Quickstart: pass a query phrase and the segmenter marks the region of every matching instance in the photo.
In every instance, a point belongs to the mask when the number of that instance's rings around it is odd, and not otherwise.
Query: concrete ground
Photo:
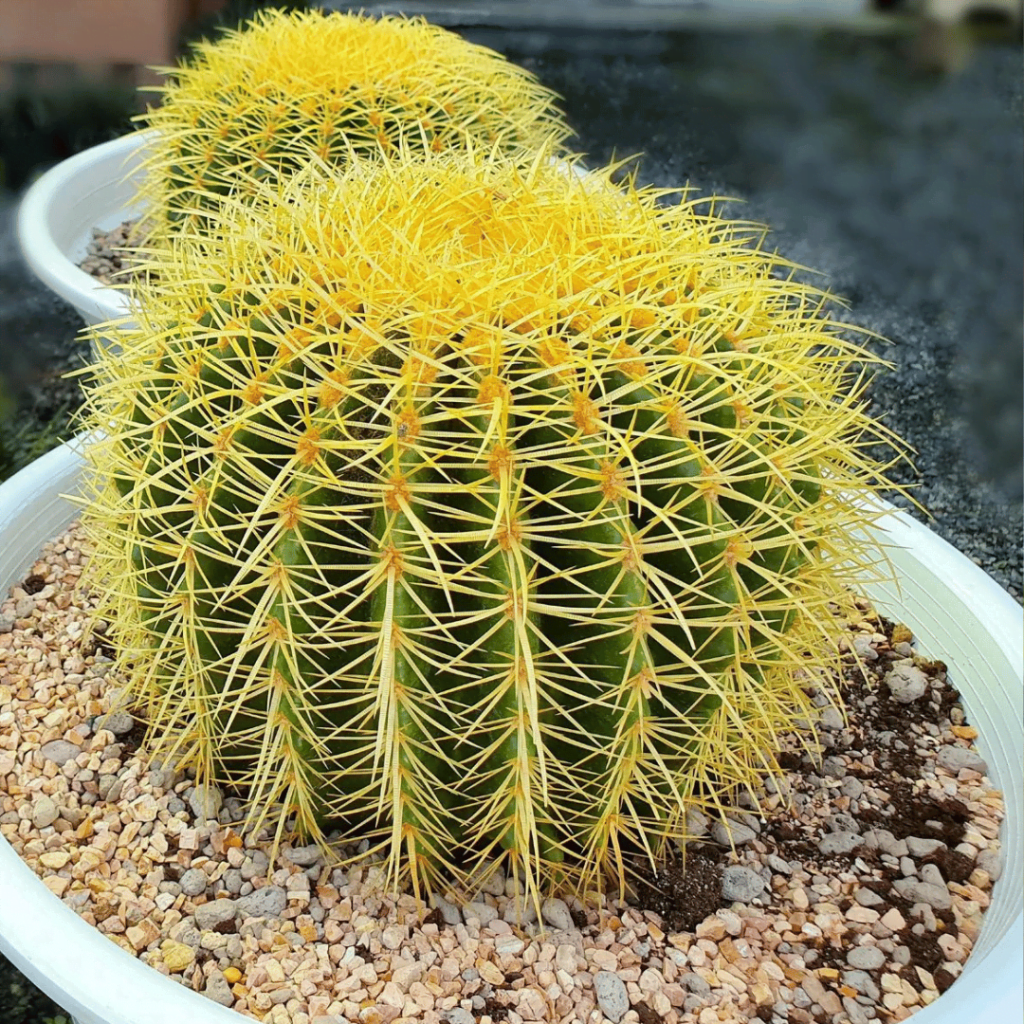
[[[875,414],[916,448],[915,467],[899,466],[893,475],[900,483],[913,483],[933,529],[971,557],[1020,601],[1022,506],[1022,299],[1024,195],[1021,48],[987,47],[959,76],[937,77],[915,71],[904,41],[829,33],[605,33],[493,29],[467,29],[464,33],[527,66],[561,95],[579,147],[594,162],[643,152],[639,179],[662,187],[690,183],[702,192],[737,197],[729,211],[773,226],[772,243],[788,258],[824,273],[824,281],[851,303],[845,318],[892,341],[883,349],[895,368],[878,376],[870,389]],[[0,430],[0,478],[68,428],[67,415],[76,403],[76,383],[58,378],[80,358],[74,314],[32,282],[19,264],[13,241],[14,194],[0,192],[0,394],[6,394],[7,422]],[[10,1024],[37,1024],[53,1008],[0,961],[0,1017]]]

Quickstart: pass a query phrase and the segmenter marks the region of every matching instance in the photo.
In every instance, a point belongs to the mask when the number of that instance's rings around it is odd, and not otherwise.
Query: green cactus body
[[[269,10],[261,12],[245,26],[199,46],[180,68],[164,69],[169,81],[159,89],[162,102],[139,117],[144,127],[159,133],[147,163],[150,172],[142,194],[159,216],[151,218],[150,233],[155,242],[167,231],[205,230],[209,213],[225,195],[250,193],[259,182],[288,176],[317,158],[330,165],[344,164],[350,157],[382,157],[473,148],[487,153],[526,154],[552,141],[562,141],[571,133],[554,106],[554,97],[532,75],[489,50],[418,18],[381,17],[315,11],[289,12]]]
[[[534,894],[555,881],[598,887],[637,850],[657,859],[694,806],[714,809],[772,767],[775,736],[809,711],[800,672],[809,649],[833,664],[829,602],[842,602],[845,573],[873,558],[852,538],[867,514],[847,496],[878,486],[880,468],[863,456],[864,439],[884,439],[857,401],[868,355],[844,339],[822,313],[823,297],[775,273],[785,265],[759,249],[757,229],[720,220],[694,201],[664,206],[660,194],[562,174],[541,156],[527,169],[459,155],[405,164],[355,161],[340,172],[308,171],[251,201],[224,203],[209,243],[183,237],[153,263],[158,282],[135,302],[139,329],[127,332],[122,355],[100,367],[89,398],[94,422],[108,433],[91,451],[95,492],[84,513],[98,548],[90,575],[118,632],[130,699],[148,708],[151,750],[193,763],[201,775],[254,795],[254,816],[321,838],[329,820],[379,843],[394,878],[432,885],[500,856]]]

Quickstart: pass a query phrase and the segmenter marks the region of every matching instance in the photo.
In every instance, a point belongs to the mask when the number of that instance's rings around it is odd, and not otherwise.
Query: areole
[[[906,514],[892,509],[877,525],[901,587],[866,585],[864,590],[882,612],[910,623],[923,651],[944,659],[980,737],[979,746],[1005,796],[1007,818],[1003,826],[1004,869],[985,917],[982,933],[962,977],[941,998],[914,1016],[923,1024],[988,1024],[1015,1019],[1022,1000],[1022,894],[1019,881],[1024,869],[1024,785],[1018,770],[1024,756],[1022,653],[1024,630],[1019,606],[975,565]],[[31,979],[72,1014],[78,1024],[174,1024],[184,1019],[211,1024],[239,1021],[239,1015],[173,983],[120,949],[56,899],[4,841],[0,841],[0,950]],[[0,486],[0,585],[6,590],[32,561],[44,543],[75,517],[74,507],[66,495],[75,493],[82,468],[79,439],[54,450]]]

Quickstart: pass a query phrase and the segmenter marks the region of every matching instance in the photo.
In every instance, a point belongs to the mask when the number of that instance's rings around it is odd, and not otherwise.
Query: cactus
[[[831,612],[853,570],[878,559],[855,535],[870,515],[849,497],[879,487],[883,468],[867,456],[868,443],[892,441],[865,413],[861,397],[871,357],[827,319],[828,296],[795,282],[785,261],[761,249],[763,233],[691,198],[666,206],[663,193],[562,173],[541,156],[526,168],[460,156],[404,163],[354,161],[341,171],[308,170],[251,203],[225,202],[208,246],[185,237],[154,263],[160,279],[136,304],[137,328],[120,333],[123,352],[100,366],[89,395],[92,424],[105,432],[89,451],[93,489],[83,514],[98,551],[89,576],[116,628],[130,699],[146,709],[150,750],[249,794],[253,822],[320,838],[341,822],[350,837],[372,836],[394,880],[431,886],[500,858],[533,894],[565,882],[589,890],[623,874],[636,851],[656,861],[684,830],[691,807],[720,813],[734,793],[775,769],[776,735],[809,713],[805,670],[810,651],[824,667],[837,663]]]
[[[190,61],[175,69],[162,69],[171,79],[159,89],[163,102],[136,119],[160,135],[147,162],[149,174],[141,196],[157,214],[148,228],[154,239],[167,229],[205,228],[204,212],[234,189],[246,190],[261,179],[294,173],[314,155],[329,163],[343,163],[352,155],[393,155],[402,149],[441,152],[469,147],[504,153],[527,152],[571,134],[553,105],[554,96],[530,74],[491,51],[420,19],[274,10],[261,12],[243,28],[198,46]]]

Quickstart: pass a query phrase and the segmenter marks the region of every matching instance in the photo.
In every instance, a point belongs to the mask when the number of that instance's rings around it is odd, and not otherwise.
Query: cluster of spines
[[[201,45],[182,67],[164,70],[171,78],[160,88],[162,103],[139,117],[145,129],[155,130],[143,196],[166,221],[153,217],[150,230],[154,237],[181,227],[189,207],[193,224],[204,225],[209,212],[227,193],[251,194],[261,181],[292,174],[314,159],[338,165],[354,156],[392,158],[409,153],[439,153],[470,148],[506,156],[527,153],[562,142],[570,133],[554,105],[555,96],[525,70],[507,62],[498,54],[418,18],[364,16],[340,13],[263,11],[244,27]]]
[[[315,836],[335,817],[378,837],[393,874],[428,883],[502,853],[534,893],[554,879],[599,887],[608,869],[621,878],[630,849],[658,857],[693,805],[719,809],[723,796],[772,769],[776,735],[808,712],[798,670],[811,648],[828,660],[829,605],[841,599],[842,568],[870,561],[851,535],[866,514],[848,499],[880,479],[861,446],[887,437],[860,406],[865,353],[843,339],[824,314],[826,297],[791,280],[782,261],[758,249],[758,229],[722,221],[693,200],[663,207],[660,194],[565,175],[540,157],[527,169],[461,158],[395,165],[354,164],[339,177],[310,171],[253,203],[225,203],[210,241],[179,238],[172,258],[156,257],[157,283],[136,311],[140,325],[91,393],[93,415],[109,432],[92,453],[97,488],[85,516],[100,547],[94,574],[114,602],[135,697],[147,702],[158,750],[195,764],[202,776],[247,786],[257,806]]]

